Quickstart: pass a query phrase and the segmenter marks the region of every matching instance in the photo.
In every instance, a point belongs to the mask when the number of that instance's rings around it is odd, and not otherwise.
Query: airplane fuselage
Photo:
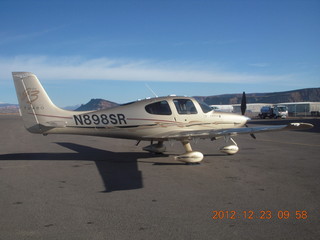
[[[156,138],[153,136],[159,136],[163,133],[167,133],[178,129],[182,131],[213,129],[223,129],[241,127],[245,124],[248,118],[235,114],[214,112],[206,106],[201,105],[194,98],[170,96],[170,97],[153,98],[130,103],[105,110],[83,112],[76,114],[78,112],[70,112],[70,116],[42,116],[45,117],[50,117],[52,123],[58,122],[54,128],[45,130],[42,134],[57,134],[57,133],[86,135],[147,140]],[[41,110],[39,110],[37,115],[41,116]]]

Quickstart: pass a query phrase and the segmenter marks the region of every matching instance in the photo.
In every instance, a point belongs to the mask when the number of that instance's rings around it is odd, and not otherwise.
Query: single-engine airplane
[[[143,149],[150,152],[157,153],[163,153],[166,149],[164,141],[178,140],[182,143],[186,152],[176,157],[177,160],[187,163],[199,163],[203,158],[203,154],[197,151],[193,151],[191,146],[190,141],[194,139],[209,139],[214,140],[225,137],[226,142],[230,140],[232,144],[219,149],[226,154],[235,154],[239,149],[233,137],[239,134],[249,134],[254,137],[253,133],[286,130],[299,130],[312,128],[313,125],[305,123],[292,123],[287,125],[248,127],[246,124],[249,118],[244,116],[245,106],[245,94],[242,101],[243,115],[218,112],[214,112],[210,107],[203,103],[197,101],[193,98],[187,97],[170,96],[166,97],[159,97],[137,101],[125,104],[105,110],[91,111],[69,111],[59,108],[53,104],[38,79],[33,73],[25,72],[14,72],[12,73],[20,108],[20,113],[22,117],[26,128],[29,132],[46,135],[51,134],[72,134],[96,136],[129,139],[133,139],[139,141],[151,141],[151,144]],[[153,141],[158,141],[154,145]]]

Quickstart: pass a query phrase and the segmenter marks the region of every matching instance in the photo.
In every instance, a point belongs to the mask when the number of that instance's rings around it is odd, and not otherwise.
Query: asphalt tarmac
[[[152,155],[141,150],[147,143],[142,143],[137,147],[134,141],[83,136],[57,135],[42,136],[29,133],[24,129],[22,121],[19,116],[0,116],[0,240],[22,239],[166,239],[320,239],[320,134],[316,131],[310,132],[284,132],[256,134],[256,141],[248,135],[239,136],[235,138],[240,150],[236,155],[228,156],[220,153],[218,149],[225,144],[222,139],[214,142],[201,140],[196,143],[192,143],[193,149],[204,153],[205,157],[201,165],[190,166],[175,161],[172,157],[184,152],[180,142],[172,144],[166,142],[167,150],[166,155]],[[312,120],[315,124],[319,125],[319,120]]]

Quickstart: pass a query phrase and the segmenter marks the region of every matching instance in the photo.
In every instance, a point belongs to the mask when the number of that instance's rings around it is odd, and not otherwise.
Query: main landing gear
[[[182,141],[181,141],[185,149],[186,153],[183,154],[175,157],[175,161],[176,160],[187,163],[188,164],[193,164],[200,163],[202,160],[204,156],[203,155],[201,152],[193,151],[189,141],[188,140],[184,140]],[[152,141],[151,144],[143,148],[143,150],[153,153],[158,154],[165,152],[166,148],[162,141],[160,141],[154,145]]]
[[[188,140],[184,140],[182,141],[181,141],[186,151],[187,152],[183,154],[175,157],[176,160],[184,162],[188,164],[200,163],[203,159],[203,157],[204,157],[202,153],[197,151],[193,151],[191,147],[190,143]],[[229,136],[227,137],[225,137],[226,142],[230,141],[229,140],[234,144],[232,145],[225,146],[221,148],[220,147],[220,151],[229,155],[232,155],[238,152],[240,150],[239,149],[235,141]]]
[[[182,141],[181,141],[186,151],[187,152],[183,154],[175,157],[175,161],[176,160],[187,163],[188,164],[198,164],[202,161],[204,156],[203,155],[202,153],[197,151],[193,151],[190,143],[188,140],[184,140]]]
[[[159,141],[159,142],[155,144],[154,145],[152,141],[151,144],[152,145],[149,145],[143,148],[143,150],[153,153],[157,154],[161,154],[166,151],[166,147],[163,143],[163,141]]]
[[[186,152],[183,154],[176,156],[175,159],[176,160],[189,164],[198,164],[203,160],[204,156],[202,153],[197,151],[193,151],[189,140],[181,140],[181,142]],[[163,143],[163,141],[159,141],[155,145],[151,140],[151,144],[143,148],[143,150],[153,153],[157,154],[161,154],[166,151],[166,147]],[[239,149],[236,142],[229,136],[224,138],[226,142],[230,141],[234,144],[220,148],[220,151],[229,155],[233,155],[239,151]]]

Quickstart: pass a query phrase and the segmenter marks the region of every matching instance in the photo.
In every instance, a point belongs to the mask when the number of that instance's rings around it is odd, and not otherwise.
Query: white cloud
[[[22,41],[28,39],[33,39],[40,36],[53,32],[65,27],[66,26],[68,26],[68,24],[64,24],[64,25],[44,29],[40,31],[34,32],[27,32],[15,35],[6,34],[0,35],[0,45],[2,45],[10,43],[17,41]]]
[[[165,81],[176,82],[199,82],[222,83],[257,83],[275,81],[287,81],[292,80],[292,75],[257,75],[245,73],[234,73],[226,71],[214,70],[208,66],[204,69],[203,63],[185,63],[174,61],[162,61],[123,59],[100,58],[90,59],[86,59],[79,57],[57,57],[35,56],[18,56],[10,58],[0,58],[0,80],[9,80],[12,71],[28,71],[34,73],[43,79],[48,80],[111,80],[144,81],[150,82],[154,81],[167,82]]]

